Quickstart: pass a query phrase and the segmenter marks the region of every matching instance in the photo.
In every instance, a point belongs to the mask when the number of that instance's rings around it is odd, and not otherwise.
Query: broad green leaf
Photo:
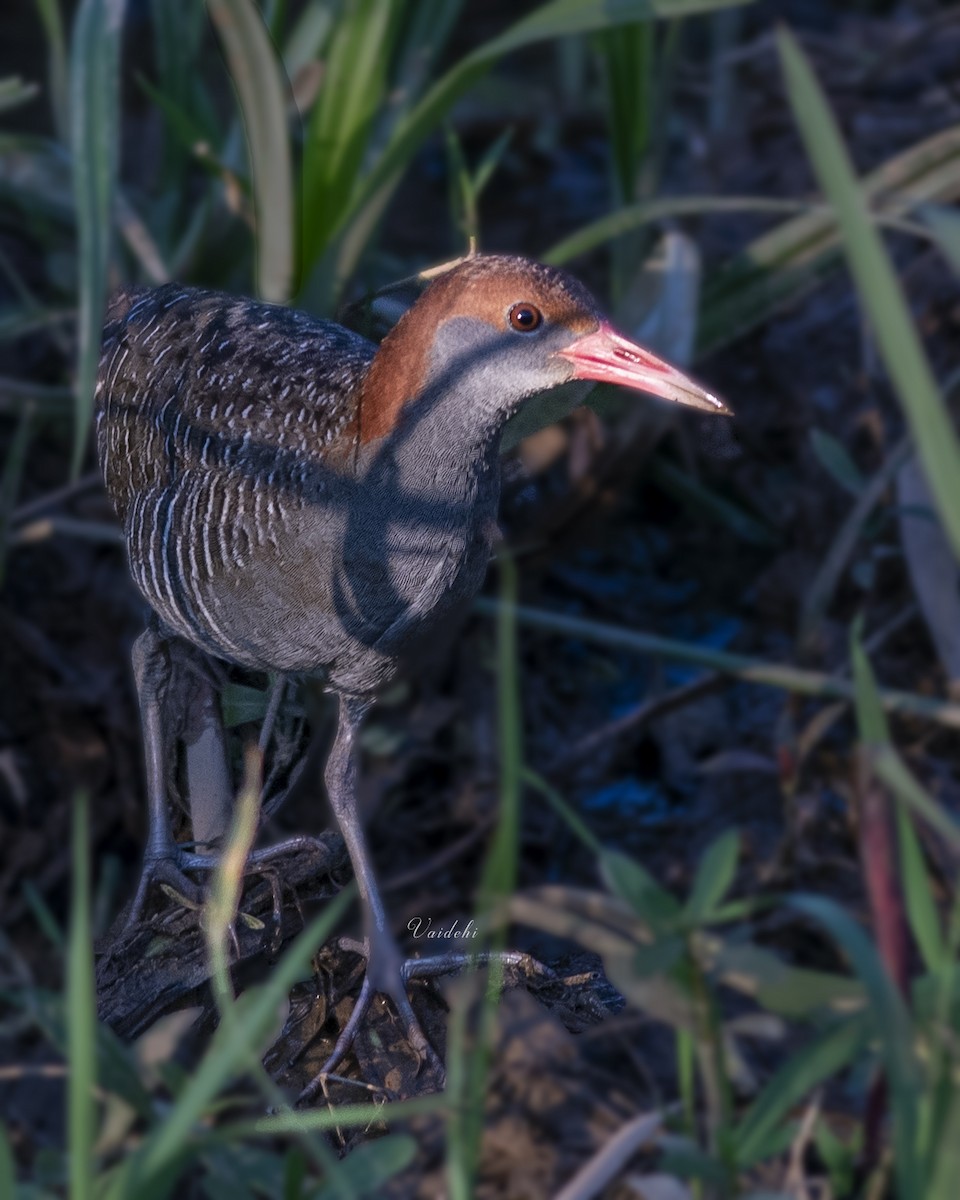
[[[776,1073],[755,1098],[735,1133],[736,1157],[739,1166],[743,1171],[771,1154],[771,1140],[779,1136],[781,1125],[795,1106],[801,1103],[826,1079],[839,1077],[865,1046],[870,1032],[869,1022],[861,1015],[831,1025],[793,1055]]]
[[[771,951],[755,944],[711,940],[709,960],[712,971],[721,982],[740,993],[752,997],[764,1009],[787,1018],[806,1018],[826,1012],[842,1014],[858,1011],[864,1004],[864,992],[859,982],[836,974],[791,966]]]
[[[863,476],[840,441],[821,429],[815,428],[810,431],[811,446],[819,463],[833,478],[839,485],[856,498],[862,493],[865,482]]]
[[[254,0],[207,0],[208,9],[220,38],[240,104],[249,149],[250,167],[256,218],[257,246],[257,291],[264,299],[277,302],[288,300],[293,278],[294,207],[291,153],[287,117],[288,88],[281,63]]]
[[[602,876],[612,891],[629,905],[646,922],[653,926],[661,926],[675,919],[682,909],[679,902],[656,882],[646,869],[626,855],[614,850],[604,850],[600,857],[600,868]]]
[[[639,946],[634,952],[632,962],[633,969],[638,977],[642,979],[669,974],[686,953],[687,945],[684,937],[667,935],[659,938],[650,945]]]
[[[740,847],[740,837],[738,831],[730,830],[720,836],[705,851],[699,863],[690,895],[684,909],[684,917],[695,924],[708,919],[727,893],[734,880]]]
[[[79,279],[78,364],[75,391],[75,426],[71,473],[78,475],[83,461],[92,412],[106,296],[114,198],[118,165],[119,121],[119,55],[125,0],[81,0],[74,23],[70,59],[71,145],[79,248]]]
[[[396,1134],[382,1137],[359,1146],[337,1165],[336,1179],[313,1194],[314,1200],[337,1200],[345,1194],[352,1194],[358,1197],[380,1197],[391,1179],[409,1166],[415,1158],[417,1147],[413,1138],[405,1134]]]
[[[813,72],[796,39],[784,28],[777,35],[793,115],[821,186],[835,208],[851,270],[862,305],[869,316],[876,335],[877,346],[898,395],[921,459],[944,526],[956,554],[960,557],[960,443],[942,400],[895,271],[865,202],[863,193],[834,119]]]
[[[960,275],[960,216],[955,209],[931,205],[924,208],[922,215],[925,222],[931,229],[941,250],[956,272]]]

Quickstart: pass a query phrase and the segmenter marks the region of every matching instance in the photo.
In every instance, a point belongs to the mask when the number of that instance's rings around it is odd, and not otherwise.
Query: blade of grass
[[[676,661],[693,663],[748,682],[781,688],[794,693],[828,699],[855,700],[854,684],[822,672],[811,671],[783,664],[769,663],[742,655],[617,627],[598,621],[518,605],[516,612],[518,622],[547,632],[606,645],[639,654],[660,656]],[[960,704],[889,689],[878,692],[881,705],[886,712],[927,719],[952,728],[960,728]],[[494,616],[499,609],[496,601],[481,597],[474,601],[475,611]]]
[[[499,555],[500,603],[497,626],[498,737],[500,766],[500,811],[498,824],[485,863],[479,889],[478,919],[480,923],[513,893],[516,883],[523,769],[522,726],[515,616],[517,585],[516,567],[508,553]],[[488,983],[472,1048],[466,1047],[467,1004],[462,1004],[452,1015],[449,1032],[448,1083],[454,1106],[448,1131],[447,1178],[452,1200],[469,1200],[473,1196],[483,1130],[486,1082],[503,973],[502,964],[494,958],[489,970]],[[492,934],[490,949],[503,950],[505,927],[499,923]]]
[[[70,123],[68,102],[69,86],[65,38],[59,0],[36,0],[36,7],[42,23],[47,41],[48,61],[48,81],[52,114],[56,133],[61,143],[68,144],[70,133]]]
[[[294,253],[293,248],[294,214],[292,165],[286,108],[289,89],[279,56],[253,0],[207,0],[208,9],[219,36],[239,101],[249,152],[250,170],[256,218],[256,270],[258,295],[267,300],[279,302],[289,299],[293,276]]]
[[[944,255],[956,273],[960,274],[960,217],[954,209],[930,205],[924,209],[922,216],[925,222],[931,229]]]
[[[166,1119],[146,1140],[139,1151],[133,1177],[138,1187],[145,1186],[168,1170],[183,1150],[201,1116],[276,1019],[277,1008],[293,984],[307,969],[311,956],[328,936],[352,898],[352,889],[347,889],[326,906],[326,910],[300,934],[275,968],[267,983],[244,994],[236,1003],[236,1017],[228,1026],[219,1026],[209,1049]]]
[[[97,1081],[95,995],[89,903],[90,889],[88,846],[88,811],[86,795],[81,794],[75,799],[73,825],[71,909],[67,965],[67,1025],[69,1072],[67,1092],[67,1114],[70,1190],[71,1200],[93,1200],[94,1192],[93,1148],[95,1136],[95,1109],[94,1094]]]
[[[385,4],[378,0],[357,0],[341,10],[324,57],[325,81],[313,109],[306,137],[301,188],[301,282],[305,282],[312,268],[351,209],[351,201],[375,119],[383,106],[388,80],[388,70],[406,4]]]
[[[397,122],[373,168],[356,187],[348,210],[343,213],[337,225],[329,230],[327,244],[342,233],[347,224],[356,222],[370,231],[385,208],[406,167],[426,138],[439,126],[457,99],[502,57],[522,47],[568,35],[616,28],[631,22],[686,15],[725,7],[738,0],[615,0],[550,0],[459,61]],[[337,287],[355,267],[364,240],[347,238],[351,246],[349,255],[339,254],[337,264]],[[302,262],[304,279],[327,246],[318,243]]]
[[[870,997],[868,1009],[879,1044],[879,1050],[889,1084],[893,1111],[893,1154],[900,1195],[905,1196],[926,1196],[926,1167],[917,1154],[918,1098],[923,1090],[922,1072],[915,1050],[916,1036],[908,1010],[867,936],[851,915],[833,901],[817,896],[797,896],[790,899],[790,906],[823,926],[847,956]]]
[[[945,943],[930,881],[924,862],[921,848],[910,818],[911,803],[902,788],[890,787],[897,800],[895,815],[904,897],[911,929],[928,969],[932,971],[948,967],[953,956]],[[859,629],[855,626],[851,639],[851,654],[857,697],[856,706],[861,739],[864,743],[871,770],[879,779],[878,763],[897,754],[891,744],[887,725],[878,697],[876,684],[871,665],[860,640]],[[930,797],[926,797],[926,813],[933,811],[940,812],[944,821],[950,820]],[[954,837],[960,836],[960,829],[954,827]],[[915,792],[921,792],[919,785],[915,785]]]
[[[799,623],[798,642],[802,647],[808,644],[830,604],[837,586],[861,536],[865,523],[891,485],[899,470],[912,454],[912,447],[908,438],[903,438],[892,449],[885,462],[865,485],[838,528],[803,598]]]
[[[860,736],[870,756],[872,769],[878,777],[890,787],[899,801],[917,813],[948,841],[955,850],[960,850],[960,826],[926,793],[909,772],[892,745],[885,716],[882,695],[876,684],[872,669],[855,627],[851,640],[851,657],[857,714]]]
[[[685,216],[696,217],[728,213],[801,214],[800,220],[816,217],[825,225],[829,225],[833,210],[822,202],[799,199],[750,196],[705,196],[657,197],[619,209],[586,225],[552,245],[539,256],[545,262],[560,266],[604,244],[661,221]],[[893,215],[885,216],[880,214],[877,221],[892,229],[924,238],[932,236],[921,225]]]
[[[795,1106],[803,1101],[823,1081],[837,1076],[862,1052],[870,1033],[869,1025],[863,1015],[859,1015],[834,1024],[822,1031],[782,1066],[754,1100],[736,1131],[736,1153],[739,1166],[745,1170],[771,1154],[771,1141],[778,1136],[779,1127]]]
[[[14,1160],[7,1131],[4,1125],[0,1124],[0,1196],[12,1197],[16,1196],[16,1176]]]
[[[119,121],[119,55],[125,0],[82,0],[74,23],[70,62],[71,143],[79,250],[78,259],[79,284],[78,363],[75,390],[75,424],[71,475],[78,477],[82,465],[92,411],[107,286],[107,270],[110,254],[113,202],[118,166]]]
[[[804,214],[782,223],[755,239],[730,262],[708,276],[704,290],[698,345],[699,354],[709,353],[752,330],[777,309],[804,296],[841,261],[840,237],[836,216],[829,205],[815,204]],[[923,237],[922,226],[905,220],[905,214],[930,201],[947,202],[960,196],[960,126],[953,126],[895,155],[861,180],[864,198],[871,206],[876,224]]]
[[[821,88],[795,37],[782,28],[777,37],[793,115],[821,186],[835,209],[849,263],[862,304],[874,328],[878,349],[897,392],[955,554],[960,558],[960,443],[939,394],[937,384],[910,315],[905,298],[887,252],[874,225],[851,162]]]

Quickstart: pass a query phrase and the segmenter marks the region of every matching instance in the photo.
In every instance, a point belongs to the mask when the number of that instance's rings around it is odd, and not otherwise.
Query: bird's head
[[[730,411],[721,400],[676,368],[615,331],[587,289],[564,271],[513,256],[480,255],[467,259],[436,279],[386,338],[371,370],[371,407],[362,417],[364,442],[391,432],[406,404],[429,392],[481,406],[494,419],[509,416],[526,397],[576,380],[615,383],[705,412],[724,414]]]

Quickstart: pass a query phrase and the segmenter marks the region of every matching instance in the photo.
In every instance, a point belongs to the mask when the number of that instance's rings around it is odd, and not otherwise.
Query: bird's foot
[[[205,888],[188,877],[187,872],[214,872],[221,864],[221,853],[198,853],[171,841],[168,845],[146,852],[135,895],[117,923],[117,941],[125,941],[141,923],[151,888],[158,885],[180,906],[199,910],[203,905],[206,893]],[[244,867],[244,875],[272,875],[280,859],[296,854],[319,853],[329,857],[329,846],[321,840],[307,836],[295,836],[273,845],[250,852]],[[275,918],[279,921],[279,903],[275,900]]]
[[[136,893],[118,921],[118,939],[122,941],[131,935],[141,923],[148,896],[153,887],[159,885],[183,907],[200,909],[203,902],[203,889],[186,875],[186,871],[214,869],[218,861],[215,856],[193,854],[172,843],[170,847],[146,853],[138,882]]]
[[[431,980],[458,975],[463,971],[497,967],[502,971],[505,985],[510,986],[523,982],[530,986],[556,982],[556,973],[528,954],[515,951],[481,952],[476,954],[452,953],[413,959],[403,959],[393,939],[378,943],[373,954],[367,942],[344,937],[338,943],[340,949],[362,956],[368,962],[360,993],[347,1022],[340,1033],[333,1050],[317,1074],[298,1096],[297,1104],[307,1103],[316,1097],[348,1053],[375,997],[382,994],[392,1000],[403,1028],[404,1036],[420,1060],[420,1069],[429,1068],[440,1088],[446,1079],[444,1065],[424,1033],[409,999],[407,985],[413,980]]]
[[[419,1059],[418,1071],[429,1070],[439,1089],[445,1083],[445,1069],[442,1061],[424,1032],[409,998],[406,985],[414,978],[434,978],[450,972],[423,971],[424,960],[414,959],[404,960],[391,935],[380,935],[371,942],[367,938],[362,942],[349,938],[339,939],[340,949],[363,956],[367,964],[360,993],[332,1051],[317,1074],[298,1096],[297,1104],[304,1104],[315,1098],[350,1050],[375,998],[380,995],[392,1001],[406,1041]]]

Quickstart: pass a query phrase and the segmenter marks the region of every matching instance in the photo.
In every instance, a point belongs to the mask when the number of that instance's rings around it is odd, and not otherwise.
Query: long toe
[[[134,897],[119,919],[115,928],[119,928],[120,939],[124,939],[133,933],[142,921],[147,901],[152,888],[162,886],[186,907],[199,907],[203,901],[203,889],[184,873],[186,869],[197,869],[195,864],[183,861],[179,853],[167,856],[149,856],[145,858]],[[188,856],[196,859],[201,856]]]
[[[442,1060],[426,1035],[409,997],[406,982],[418,960],[404,961],[392,937],[387,935],[374,939],[373,945],[342,939],[341,948],[361,955],[368,960],[360,993],[332,1051],[317,1074],[301,1092],[296,1102],[306,1104],[320,1093],[326,1080],[338,1069],[348,1054],[353,1051],[364,1079],[374,1073],[389,1081],[390,1091],[407,1095],[441,1090],[445,1082],[445,1070]]]

